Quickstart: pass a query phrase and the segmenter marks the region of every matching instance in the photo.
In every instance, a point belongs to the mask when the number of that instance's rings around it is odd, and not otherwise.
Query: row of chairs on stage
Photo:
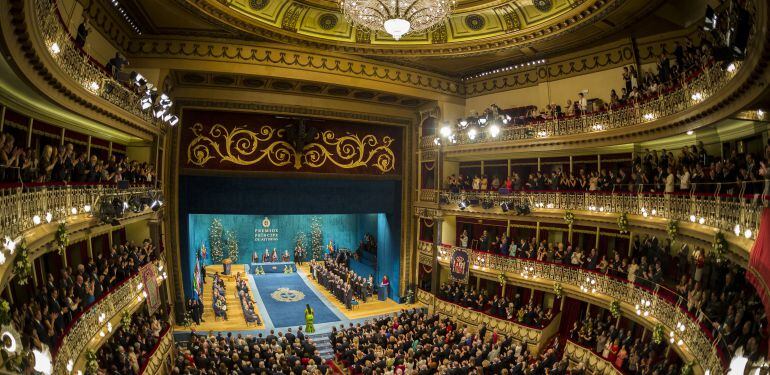
[[[261,320],[256,310],[246,278],[243,278],[240,273],[236,273],[236,290],[237,296],[240,300],[243,313],[247,326],[252,325],[261,325]]]
[[[212,307],[214,312],[215,320],[216,321],[221,318],[227,321],[227,311],[226,288],[224,282],[218,272],[213,275],[212,291],[213,295],[212,302]]]

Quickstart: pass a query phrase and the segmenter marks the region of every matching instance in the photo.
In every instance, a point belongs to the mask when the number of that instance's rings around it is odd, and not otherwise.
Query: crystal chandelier
[[[455,4],[455,0],[340,0],[340,8],[347,21],[354,26],[376,31],[385,31],[396,40],[407,34],[428,31],[443,21],[450,15]]]

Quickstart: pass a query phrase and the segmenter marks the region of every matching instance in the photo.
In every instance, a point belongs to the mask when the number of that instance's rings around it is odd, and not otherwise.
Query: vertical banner
[[[450,278],[456,282],[467,283],[469,278],[470,258],[470,254],[466,248],[455,247],[450,257],[450,261],[449,265],[450,269]]]
[[[144,286],[144,290],[147,294],[147,302],[149,313],[152,314],[156,312],[160,305],[160,298],[157,280],[157,274],[155,264],[149,263],[141,268],[140,272]]]

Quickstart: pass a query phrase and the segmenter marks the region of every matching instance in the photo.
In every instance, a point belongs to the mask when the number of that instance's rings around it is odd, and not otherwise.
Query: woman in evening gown
[[[305,315],[306,323],[306,327],[305,332],[308,333],[313,333],[315,332],[314,325],[314,310],[308,305],[310,304],[306,304]]]

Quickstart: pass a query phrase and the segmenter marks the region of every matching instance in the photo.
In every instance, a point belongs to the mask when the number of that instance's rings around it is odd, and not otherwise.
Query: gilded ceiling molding
[[[413,120],[407,118],[391,116],[381,116],[363,113],[356,113],[315,108],[303,106],[295,106],[249,102],[239,102],[208,100],[183,99],[176,100],[176,105],[182,108],[230,109],[229,110],[249,111],[273,114],[289,114],[321,118],[331,118],[360,121],[372,123],[388,124],[392,125],[409,126],[413,124]]]
[[[134,58],[185,58],[211,60],[238,63],[246,63],[319,71],[323,73],[331,73],[408,86],[454,96],[462,96],[461,86],[453,79],[434,74],[411,69],[385,65],[369,61],[361,61],[325,54],[319,51],[307,52],[274,46],[264,46],[258,47],[228,44],[200,40],[192,41],[170,39],[164,40],[142,39],[131,42],[128,53]]]
[[[117,48],[125,52],[132,38],[132,31],[128,31],[123,25],[123,20],[119,19],[114,16],[115,11],[109,7],[105,7],[105,2],[97,0],[77,0],[80,2],[88,16],[90,26],[95,27],[102,36],[113,42]]]
[[[559,58],[555,61],[550,61],[544,66],[533,67],[508,74],[473,80],[465,84],[466,97],[471,97],[503,91],[519,89],[534,86],[544,82],[572,77],[596,72],[635,63],[635,55],[630,41],[625,41],[618,45],[617,43],[611,46],[601,46],[591,52]]]
[[[306,1],[292,1],[286,10],[279,10],[277,24],[267,22],[268,7],[259,11],[248,6],[243,7],[237,2],[222,3],[214,0],[176,0],[180,5],[204,15],[210,20],[230,29],[237,29],[241,34],[254,35],[275,41],[302,46],[356,54],[404,55],[475,55],[496,51],[527,46],[557,37],[565,32],[572,32],[581,27],[599,21],[622,4],[631,0],[567,0],[553,1],[561,6],[545,11],[555,13],[541,18],[529,16],[519,8],[510,5],[496,8],[483,8],[455,14],[447,23],[447,43],[435,43],[424,34],[413,37],[415,44],[393,43],[389,38],[380,43],[372,43],[371,38],[358,38],[365,35],[356,35],[355,40],[340,39],[339,33],[319,34],[319,29],[305,30],[295,22],[300,13],[308,14],[312,12],[326,13],[331,10],[322,7],[308,6]],[[487,26],[481,30],[473,30],[464,25],[463,18],[475,12],[484,12],[491,22],[484,22]],[[463,23],[463,33],[456,35],[454,30]],[[350,26],[339,24],[337,28]],[[273,9],[270,15],[276,16]]]

